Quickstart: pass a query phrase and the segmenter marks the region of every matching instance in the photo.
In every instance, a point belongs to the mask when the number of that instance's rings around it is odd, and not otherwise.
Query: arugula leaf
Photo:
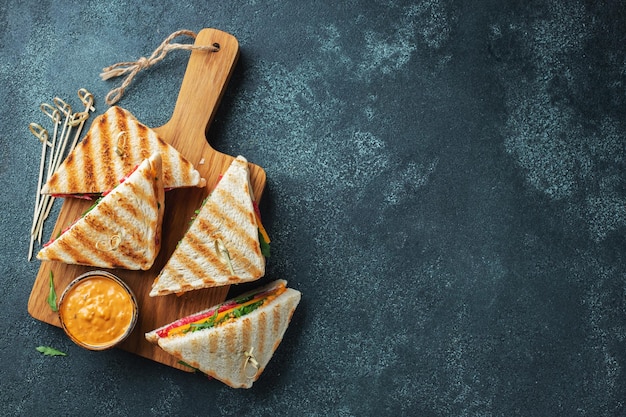
[[[264,257],[269,258],[270,256],[270,243],[266,242],[263,236],[259,230],[259,237],[260,247],[262,254]]]
[[[216,308],[213,315],[206,320],[200,323],[191,323],[189,328],[185,331],[185,333],[190,331],[192,332],[198,330],[215,327],[214,326],[218,315],[218,308]]]
[[[96,207],[100,202],[103,198],[103,196],[99,196],[95,201],[88,209],[81,214],[81,218],[83,217]]]
[[[179,364],[190,368],[194,370],[195,371],[200,371],[201,373],[200,369],[197,368],[185,362],[186,361],[179,360],[178,363]]]
[[[50,272],[49,285],[49,294],[47,300],[48,303],[53,312],[57,312],[58,311],[57,302],[57,296],[55,290],[53,279],[53,274],[51,270]]]
[[[256,294],[253,293],[246,296],[242,296],[238,298],[234,298],[236,299],[234,300],[236,304],[242,304],[253,299],[254,298]]]
[[[67,354],[63,352],[53,348],[46,346],[40,346],[36,347],[36,350],[42,353],[47,356],[67,356]]]
[[[261,300],[255,302],[248,305],[242,306],[237,308],[233,310],[232,314],[236,317],[240,317],[244,315],[248,314],[260,307],[264,303],[265,299],[261,299]]]
[[[218,325],[224,322],[233,318],[238,318],[250,313],[259,307],[264,303],[265,299],[261,299],[253,303],[235,308],[231,312],[220,319],[215,325]]]

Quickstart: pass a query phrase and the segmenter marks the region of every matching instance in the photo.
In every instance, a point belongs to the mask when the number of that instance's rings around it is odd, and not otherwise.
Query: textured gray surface
[[[7,415],[152,415],[236,415],[605,416],[624,415],[626,347],[626,163],[625,68],[626,6],[577,1],[479,2],[452,1],[288,2],[196,2],[145,1],[130,5],[123,1],[99,2],[11,1],[0,4],[0,174],[2,283],[0,349],[0,414]],[[241,44],[241,58],[208,136],[214,148],[233,155],[242,154],[267,169],[268,184],[262,209],[274,245],[267,276],[288,279],[304,298],[275,357],[252,390],[238,390],[116,350],[92,354],[73,345],[60,330],[29,317],[25,306],[40,263],[25,261],[40,147],[26,128],[30,122],[47,122],[37,106],[58,96],[78,105],[76,91],[84,86],[96,96],[96,113],[105,112],[104,95],[120,81],[104,82],[97,77],[103,66],[148,55],[169,33],[182,28],[197,30],[211,26],[234,34]],[[168,121],[189,54],[178,51],[137,77],[120,103],[151,127]],[[43,343],[67,351],[68,357],[44,357],[34,349]]]

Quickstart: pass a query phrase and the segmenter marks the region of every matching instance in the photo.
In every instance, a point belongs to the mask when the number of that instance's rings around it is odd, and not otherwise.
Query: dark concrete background
[[[626,169],[626,6],[621,2],[559,1],[376,1],[264,2],[80,1],[4,1],[0,7],[0,158],[1,248],[0,415],[62,415],[228,415],[609,416],[626,415]],[[149,55],[168,34],[183,28],[197,31],[210,26],[232,33],[240,42],[241,58],[208,136],[214,148],[233,155],[242,154],[267,169],[268,183],[262,209],[273,244],[267,277],[286,279],[304,295],[284,340],[264,374],[251,390],[234,390],[198,375],[181,372],[119,350],[96,353],[79,349],[58,329],[30,318],[25,307],[40,262],[26,260],[40,146],[27,129],[29,122],[47,123],[38,106],[58,96],[78,105],[77,90],[84,86],[96,96],[96,115],[105,112],[104,95],[121,81],[102,82],[97,75],[104,66]],[[189,54],[176,50],[157,66],[138,75],[120,103],[151,127],[168,121]],[[68,357],[45,357],[34,349],[45,344],[68,352]]]

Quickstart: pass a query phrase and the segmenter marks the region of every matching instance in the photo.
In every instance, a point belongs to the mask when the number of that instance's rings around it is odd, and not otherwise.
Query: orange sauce
[[[136,312],[136,305],[130,293],[119,283],[113,279],[103,275],[94,275],[80,281],[66,292],[59,307],[59,312],[62,323],[68,335],[78,344],[87,348],[96,349],[102,349],[113,345],[125,337],[135,318]]]

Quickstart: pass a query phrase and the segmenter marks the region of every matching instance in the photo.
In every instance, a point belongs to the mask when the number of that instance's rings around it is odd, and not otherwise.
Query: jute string
[[[196,45],[190,44],[172,43],[173,38],[184,35],[195,39],[197,35],[195,32],[188,30],[180,30],[169,35],[153,53],[147,58],[141,57],[136,61],[117,63],[108,67],[104,68],[100,76],[104,80],[120,76],[127,75],[120,86],[113,89],[106,95],[105,100],[107,104],[112,105],[120,100],[125,90],[130,84],[139,71],[148,68],[164,59],[169,51],[178,49],[187,50],[202,50],[210,52],[215,52],[219,51],[219,45]]]

